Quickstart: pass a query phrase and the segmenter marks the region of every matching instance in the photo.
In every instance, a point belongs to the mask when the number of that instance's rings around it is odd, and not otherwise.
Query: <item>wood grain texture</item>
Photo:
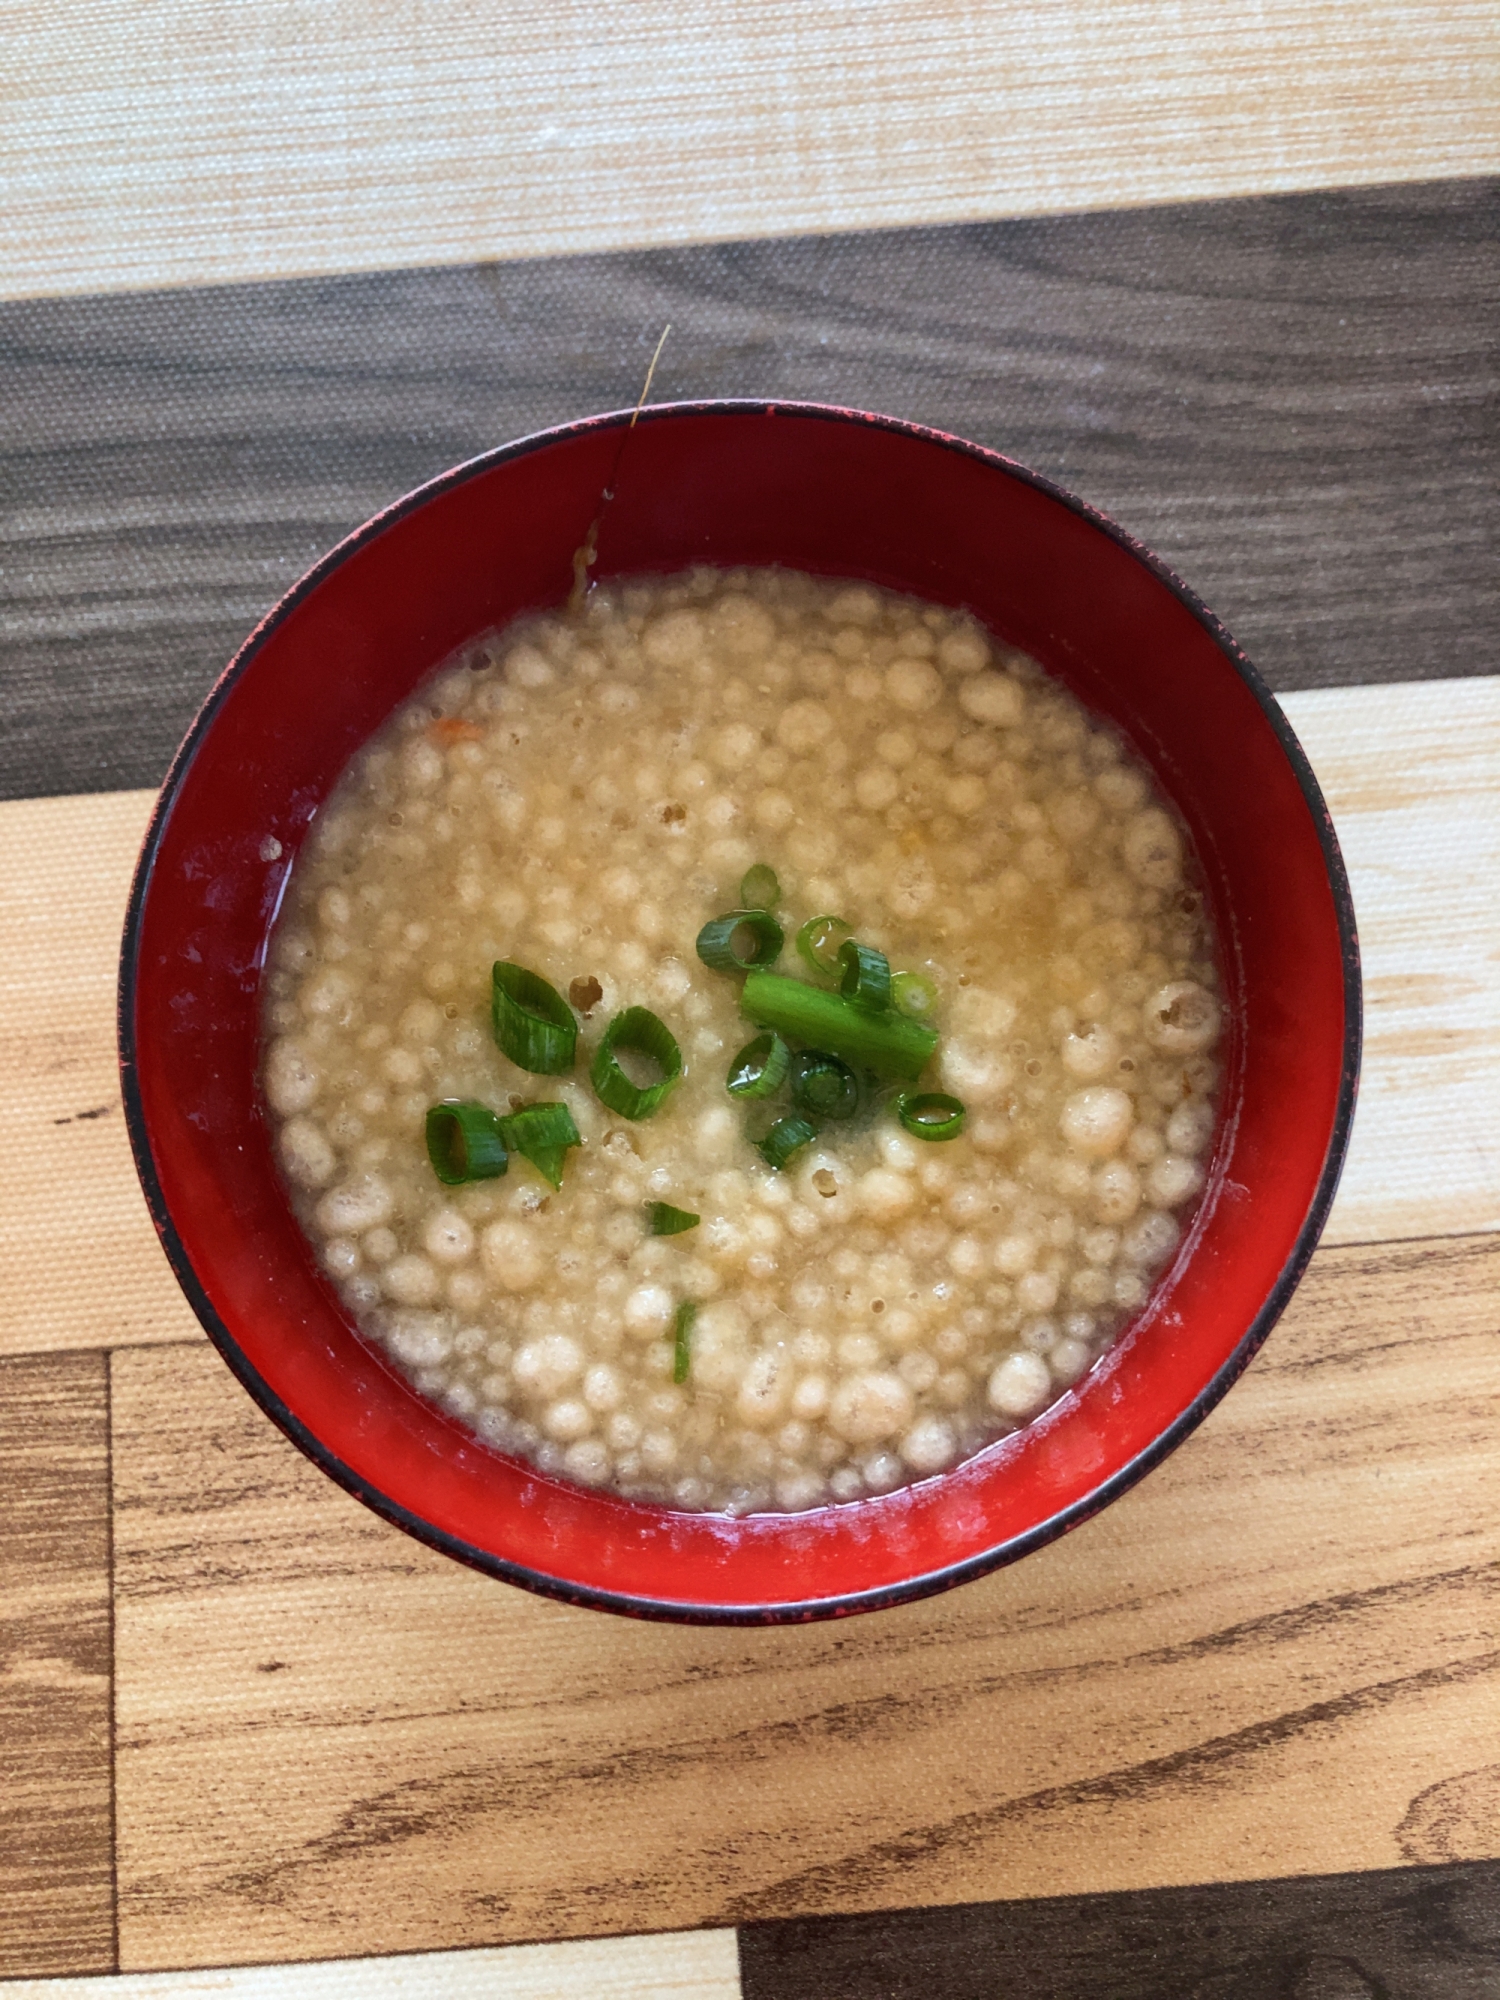
[[[1329,800],[1352,882],[1366,978],[1364,1064],[1351,1148],[1324,1241],[1339,1243],[1500,1229],[1500,915],[1493,887],[1500,878],[1500,675],[1483,679],[1367,692],[1312,691],[1286,696],[1284,704]]]
[[[200,0],[111,1],[83,12],[22,0],[12,7],[0,165],[11,235],[0,267],[11,295],[160,285],[958,219],[1491,171],[1500,166],[1493,15],[1485,0],[1373,0],[1355,19],[1328,0],[1269,0],[1238,14],[1205,0],[1156,9],[1137,0],[1034,0],[1024,7],[951,0],[808,6],[797,0],[713,7],[676,0],[637,5],[521,0],[499,11],[434,0],[395,10],[245,0],[231,15]]]
[[[1354,884],[1365,962],[1368,1054],[1353,1147],[1325,1240],[1342,1244],[1500,1228],[1500,1160],[1492,1136],[1500,1127],[1500,923],[1492,887],[1500,871],[1500,676],[1471,682],[1299,694],[1286,702],[1328,793]],[[169,1271],[140,1196],[119,1109],[114,1013],[116,961],[128,882],[152,795],[133,793],[0,803],[0,916],[9,949],[0,969],[0,1241],[10,1281],[0,1292],[0,1354],[193,1339],[197,1326]]]
[[[719,1930],[371,1958],[365,1957],[282,1966],[220,1967],[211,1971],[125,1973],[111,1977],[24,1981],[5,1988],[6,2000],[197,2000],[209,1993],[228,2000],[741,2000],[735,1932]]]
[[[474,453],[549,423],[633,401],[661,325],[674,326],[654,386],[659,398],[763,394],[854,403],[932,424],[1004,449],[1103,506],[1165,556],[1218,611],[1278,689],[1494,671],[1500,495],[1500,182],[1482,181],[1038,220],[117,298],[0,305],[0,671],[6,691],[0,798],[154,785],[208,686],[251,626],[322,550],[392,497]]]
[[[115,1960],[111,1803],[111,1650],[107,1360],[99,1354],[0,1359],[0,1821],[0,1978],[110,1969]]]
[[[992,2000],[1001,1993],[1037,2000],[1354,2000],[1488,2000],[1500,1989],[1500,1865],[1473,1865],[1094,1896],[1085,1896],[751,1926],[740,1933],[744,2000]]]
[[[7,1278],[0,1290],[0,1353],[85,1349],[196,1336],[197,1327],[155,1237],[135,1173],[122,1116],[114,1017],[116,970],[129,883],[154,795],[126,793],[0,805],[0,1099],[0,1260]]]
[[[1500,1471],[1492,1447],[1491,1389],[1500,1352],[1500,1243],[1473,1241],[1320,1253],[1280,1332],[1203,1430],[1134,1493],[1058,1545],[946,1598],[842,1625],[755,1633],[649,1627],[538,1601],[461,1570],[389,1530],[310,1468],[261,1417],[206,1347],[135,1349],[116,1357],[115,1411],[121,1936],[125,1967],[304,1958],[826,1912],[1239,1879],[1500,1856],[1493,1756],[1500,1711]]]

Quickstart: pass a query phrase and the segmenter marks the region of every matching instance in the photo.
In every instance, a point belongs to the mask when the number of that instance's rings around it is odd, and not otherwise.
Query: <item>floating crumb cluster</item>
[[[427,1394],[489,1442],[560,1476],[688,1510],[796,1510],[873,1495],[936,1473],[1035,1417],[1083,1375],[1145,1303],[1197,1203],[1215,1125],[1220,988],[1203,900],[1180,825],[1120,741],[1036,666],[955,611],[790,572],[702,572],[595,590],[579,616],[537,617],[463,648],[354,759],[298,860],[266,971],[264,1086],[294,1207],[358,1325]],[[812,1045],[837,991],[934,1031],[919,1084]],[[545,983],[577,1038],[577,1066],[537,1076],[506,1053],[495,1009],[501,968]],[[753,900],[802,950],[765,969],[731,930],[702,939]],[[474,1144],[493,1126],[508,1164],[465,1177],[467,1136],[428,1118],[472,1107]],[[638,1071],[646,1016],[664,1032],[649,1077]],[[780,1058],[775,1003],[797,1023]],[[783,1159],[770,1135],[806,1124]],[[681,1068],[660,1091],[668,1043]]]

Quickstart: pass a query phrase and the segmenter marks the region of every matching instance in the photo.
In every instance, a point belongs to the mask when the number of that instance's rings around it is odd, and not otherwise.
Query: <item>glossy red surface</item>
[[[326,1468],[382,1512],[464,1559],[563,1596],[675,1617],[806,1616],[899,1600],[1018,1555],[1101,1505],[1186,1432],[1231,1381],[1280,1310],[1331,1196],[1346,1134],[1357,1056],[1357,969],[1347,890],[1321,801],[1288,733],[1228,639],[1160,568],[1096,515],[995,456],[887,421],[804,407],[715,406],[652,410],[622,444],[621,418],[596,420],[493,455],[426,487],[333,552],[251,639],[210,700],[174,766],[138,875],[121,981],[127,1105],[143,1179],[168,1251],[209,1332],[262,1405]],[[854,1507],[738,1521],[672,1514],[567,1487],[492,1453],[412,1392],[358,1336],[317,1270],[279,1186],[256,1088],[259,965],[283,882],[309,823],[352,751],[449,651],[476,631],[567,595],[572,560],[613,473],[617,491],[600,533],[599,574],[767,562],[870,580],[971,609],[998,634],[1026,648],[1123,730],[1152,763],[1191,827],[1209,882],[1235,1024],[1215,1173],[1193,1237],[1139,1322],[1099,1369],[1032,1428],[943,1477]]]

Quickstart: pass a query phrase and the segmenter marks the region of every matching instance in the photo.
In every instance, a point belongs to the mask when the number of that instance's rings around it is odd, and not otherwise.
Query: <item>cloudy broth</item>
[[[936,1474],[1037,1416],[1084,1375],[1140,1310],[1177,1249],[1202,1191],[1215,1124],[1220,987],[1201,885],[1183,828],[1146,769],[1060,685],[963,615],[870,588],[786,572],[703,572],[595,589],[579,616],[535,616],[463,647],[351,761],[299,858],[268,958],[263,1079],[282,1169],[298,1216],[358,1326],[416,1386],[495,1447],[571,1480],[687,1510],[797,1510],[856,1499]],[[749,869],[774,872],[779,975],[820,984],[792,942],[806,920],[831,913],[898,974],[938,1040],[919,1083],[858,1071],[858,1103],[775,1167],[756,1145],[789,1103],[731,1096],[725,1077],[760,1027],[742,1013],[743,974],[705,965],[695,946],[705,923],[738,907]],[[504,1176],[445,1186],[428,1160],[425,1119],[447,1099],[510,1113],[541,1100],[567,1105],[578,1134],[556,1186],[514,1150]],[[590,1085],[590,1061],[608,1022],[634,1006],[652,1010],[681,1048],[683,1077],[648,1117],[608,1110]],[[570,998],[578,1057],[567,1074],[530,1075],[500,1050],[490,1016],[494,962],[522,965]],[[942,1092],[964,1109],[960,1135],[936,1140],[902,1124],[901,1091]],[[699,1218],[675,1235],[650,1234],[655,1203]]]

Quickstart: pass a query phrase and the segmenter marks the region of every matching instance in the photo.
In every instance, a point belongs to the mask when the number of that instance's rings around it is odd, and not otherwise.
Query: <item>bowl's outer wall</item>
[[[485,1568],[586,1601],[741,1618],[775,1606],[834,1610],[916,1594],[1020,1552],[1092,1510],[1191,1426],[1234,1376],[1278,1311],[1332,1192],[1353,1086],[1345,979],[1352,935],[1332,836],[1230,647],[1116,532],[1001,460],[909,428],[830,411],[741,407],[653,411],[625,438],[618,419],[589,423],[459,469],[350,539],[255,634],[216,690],[174,769],[138,877],[125,969],[125,1040],[138,1155],[164,1241],[206,1325],[260,1401],[320,1463],[390,1517]],[[482,629],[565,598],[577,549],[612,478],[616,494],[601,523],[598,574],[765,562],[870,580],[970,609],[994,631],[1034,653],[1151,758],[1190,826],[1208,879],[1233,1012],[1223,1130],[1191,1257],[1182,1255],[1137,1329],[1040,1423],[948,1475],[859,1507],[741,1521],[682,1516],[585,1493],[494,1455],[414,1394],[357,1336],[317,1270],[279,1184],[257,1095],[259,975],[269,925],[307,825],[354,750],[445,656]]]

